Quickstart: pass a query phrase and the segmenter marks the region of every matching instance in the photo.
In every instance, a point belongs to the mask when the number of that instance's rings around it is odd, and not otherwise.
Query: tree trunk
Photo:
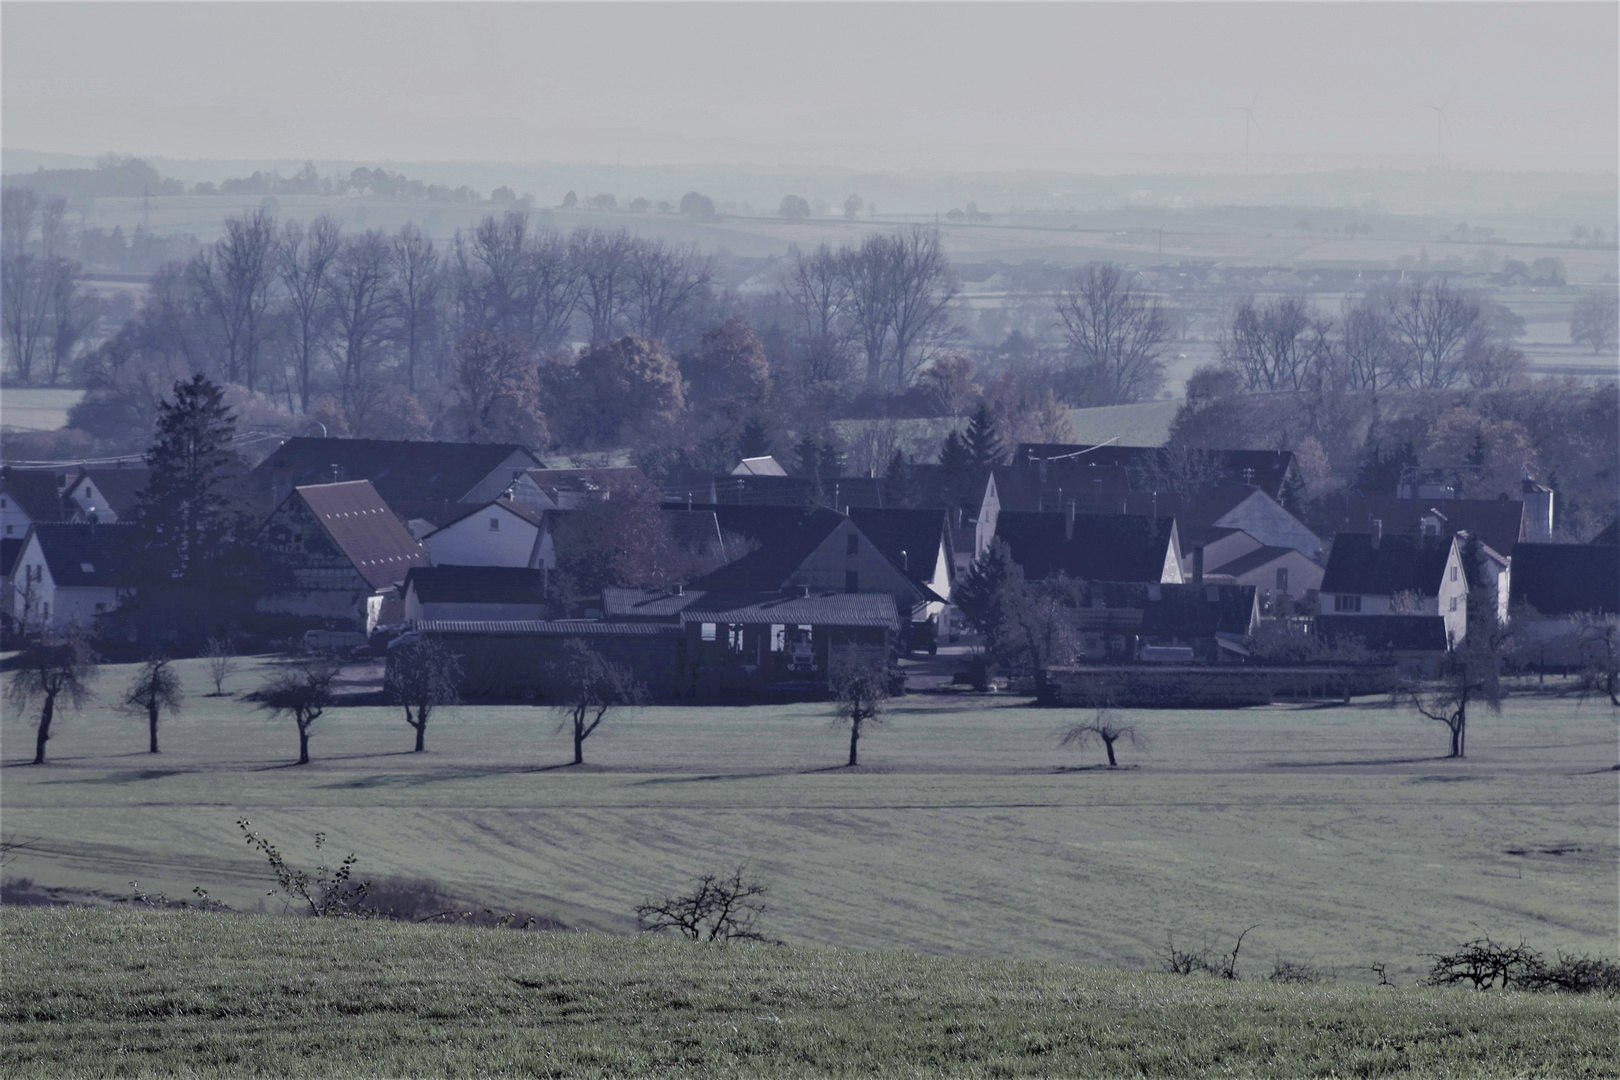
[[[36,737],[36,756],[33,763],[37,765],[46,763],[46,744],[49,738],[49,732],[54,713],[54,696],[46,696],[44,703]]]
[[[309,735],[307,726],[301,723],[298,728],[299,732],[300,754],[298,764],[303,765],[309,763],[308,743]]]
[[[583,764],[583,744],[585,737],[581,728],[576,724],[574,732],[574,754],[573,765],[579,765]]]
[[[415,731],[415,752],[423,752],[425,748],[425,721],[419,723],[413,724]]]
[[[1117,763],[1114,750],[1114,740],[1108,739],[1104,739],[1109,766],[1111,768],[1117,767]]]
[[[159,711],[157,703],[148,704],[149,732],[149,753],[155,754],[159,753],[158,733]]]
[[[858,743],[860,736],[860,721],[854,720],[851,724],[851,734],[848,760],[847,765],[852,768],[858,765]]]

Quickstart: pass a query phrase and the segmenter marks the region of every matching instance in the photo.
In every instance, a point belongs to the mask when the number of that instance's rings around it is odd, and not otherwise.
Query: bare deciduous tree
[[[159,753],[158,729],[161,716],[165,711],[171,716],[178,715],[185,697],[180,678],[167,657],[158,654],[144,662],[121,700],[120,707],[123,711],[146,719],[149,733],[149,753]]]
[[[275,221],[267,212],[260,210],[248,215],[228,217],[225,221],[225,236],[192,261],[188,267],[191,283],[202,295],[221,332],[225,351],[223,375],[226,381],[244,383],[250,391],[255,387],[271,284],[273,280],[276,239]]]
[[[1316,370],[1328,357],[1329,339],[1325,324],[1312,316],[1309,303],[1303,296],[1286,296],[1258,306],[1251,297],[1242,301],[1236,307],[1226,336],[1221,345],[1221,362],[1238,373],[1250,391],[1300,391],[1312,381]]]
[[[559,688],[559,697],[554,707],[563,727],[571,730],[574,752],[573,765],[583,764],[583,745],[614,709],[641,706],[646,700],[646,693],[627,668],[606,659],[580,639],[574,637],[564,647],[564,656],[552,669]]]
[[[307,228],[300,222],[288,222],[283,227],[277,250],[276,271],[284,291],[287,317],[292,333],[291,350],[300,411],[308,412],[314,383],[315,361],[331,317],[328,289],[328,276],[342,243],[340,226],[335,219],[324,215],[315,219]]]
[[[1063,747],[1075,746],[1082,747],[1095,742],[1104,746],[1110,769],[1117,767],[1115,744],[1122,741],[1131,746],[1139,748],[1146,745],[1146,741],[1135,725],[1120,721],[1108,707],[1098,707],[1088,721],[1071,726],[1064,732],[1059,745]]]
[[[3,239],[0,262],[4,274],[0,278],[0,312],[3,316],[5,341],[13,370],[24,386],[31,381],[35,356],[46,327],[50,305],[49,274],[41,258],[27,249],[39,212],[39,198],[34,189],[7,185],[3,192],[3,203],[0,207],[0,235]]]
[[[1589,293],[1582,296],[1575,302],[1570,325],[1570,338],[1572,342],[1590,344],[1595,355],[1614,349],[1620,333],[1620,296],[1610,290],[1602,293]]]
[[[408,393],[415,394],[422,352],[432,337],[441,283],[438,254],[431,239],[412,223],[406,223],[394,237],[390,249],[392,280],[389,297],[403,347]],[[442,382],[442,368],[436,373]]]
[[[458,705],[462,666],[460,657],[439,639],[419,634],[412,640],[389,650],[384,688],[390,699],[403,707],[406,722],[415,732],[415,753],[425,750],[425,729],[435,708]]]
[[[339,359],[341,403],[351,430],[360,428],[381,394],[373,369],[380,360],[379,354],[392,313],[389,294],[391,247],[381,230],[371,230],[345,240],[333,264],[327,285],[335,318],[337,334],[336,349]]]
[[[255,702],[273,716],[289,715],[298,729],[300,750],[298,764],[307,764],[309,759],[308,743],[314,724],[333,704],[333,685],[339,670],[336,665],[317,659],[298,664],[273,677],[259,689],[247,695],[244,700]]]
[[[1437,278],[1425,284],[1403,288],[1389,298],[1386,316],[1394,336],[1403,352],[1402,372],[1406,383],[1421,389],[1444,389],[1455,385],[1463,373],[1463,359],[1467,340],[1483,328],[1485,315],[1478,297],[1454,288],[1443,278]]]
[[[229,639],[224,636],[216,635],[208,638],[200,654],[208,663],[210,678],[215,687],[214,697],[224,696],[223,682],[238,669],[235,660],[235,651]]]
[[[655,933],[671,929],[691,941],[726,942],[737,940],[772,941],[754,927],[767,909],[761,899],[769,890],[757,879],[745,876],[746,868],[740,865],[728,876],[708,873],[701,876],[692,891],[680,896],[667,896],[659,900],[648,900],[635,908],[639,930]]]
[[[829,687],[836,701],[835,716],[838,721],[848,723],[850,727],[850,740],[847,766],[858,766],[858,746],[867,726],[880,724],[888,708],[890,697],[890,674],[886,656],[879,650],[852,650],[832,656],[829,664]]]
[[[635,243],[628,231],[581,228],[570,237],[570,259],[581,284],[578,307],[588,324],[591,344],[609,341],[623,321],[633,293],[632,260]]]
[[[1055,310],[1072,354],[1079,362],[1084,383],[1096,397],[1095,404],[1133,403],[1152,396],[1163,382],[1162,351],[1171,334],[1171,326],[1158,299],[1137,286],[1129,271],[1113,263],[1104,263],[1076,271],[1056,297]]]
[[[638,238],[630,247],[628,269],[630,292],[627,306],[631,328],[638,337],[670,341],[684,320],[690,317],[707,294],[713,279],[713,259],[700,254],[695,246],[670,245],[661,239]]]
[[[916,369],[929,359],[930,348],[948,326],[950,305],[960,290],[960,284],[945,252],[937,229],[914,225],[889,238],[891,253],[887,261],[893,297],[890,333],[896,390],[905,390]]]
[[[15,660],[7,690],[7,702],[20,713],[39,703],[40,712],[36,722],[36,751],[33,764],[45,764],[46,748],[59,705],[64,702],[77,711],[91,696],[90,685],[98,673],[94,657],[82,634],[71,630],[65,632],[46,631],[32,644],[22,650]]]
[[[1502,695],[1500,677],[1503,653],[1510,632],[1498,623],[1496,616],[1496,597],[1482,586],[1468,595],[1468,624],[1464,640],[1449,650],[1441,663],[1439,679],[1429,686],[1413,680],[1405,682],[1395,690],[1395,700],[1405,702],[1424,718],[1447,726],[1450,738],[1449,757],[1465,757],[1468,714],[1471,707],[1482,705],[1494,712],[1500,711]]]

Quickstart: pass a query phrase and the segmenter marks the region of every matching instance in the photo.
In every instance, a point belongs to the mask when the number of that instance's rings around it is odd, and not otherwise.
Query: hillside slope
[[[636,937],[491,931],[269,917],[14,908],[0,912],[0,1072],[9,1077],[79,1075],[648,1075],[1237,1075],[1280,1076],[1393,1074],[1615,1076],[1616,1001],[1608,999],[1338,986],[1282,986],[1039,965],[762,946],[721,948]]]

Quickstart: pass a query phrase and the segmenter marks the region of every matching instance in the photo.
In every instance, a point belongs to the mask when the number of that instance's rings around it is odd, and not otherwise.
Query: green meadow
[[[357,853],[361,877],[428,877],[468,901],[552,913],[572,927],[627,932],[635,903],[710,870],[745,864],[771,888],[764,930],[793,944],[1152,969],[1172,933],[1178,945],[1222,945],[1245,927],[1244,970],[1263,974],[1278,958],[1309,963],[1347,980],[1367,980],[1375,962],[1407,984],[1428,968],[1422,955],[1485,931],[1541,949],[1616,953],[1616,712],[1595,702],[1522,693],[1474,722],[1466,761],[1444,759],[1444,730],[1370,698],[1345,707],[1276,706],[1234,711],[1143,711],[1134,715],[1151,745],[1122,751],[1122,769],[1100,768],[1101,751],[1058,750],[1058,732],[1073,716],[1003,696],[909,695],[863,740],[861,769],[841,768],[847,741],[825,705],[650,708],[610,719],[587,744],[585,768],[568,768],[569,742],[544,707],[467,706],[436,717],[421,755],[396,709],[336,708],[317,723],[310,766],[296,767],[296,731],[231,697],[208,697],[202,661],[181,661],[190,692],[182,716],[163,725],[161,755],[146,754],[143,724],[110,708],[134,668],[104,667],[94,703],[60,718],[46,767],[32,767],[30,717],[5,716],[0,803],[6,837],[25,843],[6,875],[77,893],[187,895],[198,885],[236,909],[280,911],[266,867],[243,843],[235,821],[244,816],[296,861],[309,865],[313,833],[327,833],[329,854]],[[225,688],[237,694],[261,682],[269,661],[249,661]]]

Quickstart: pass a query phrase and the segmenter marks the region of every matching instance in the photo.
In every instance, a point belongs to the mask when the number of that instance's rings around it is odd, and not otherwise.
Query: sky
[[[893,4],[22,3],[0,6],[0,143],[6,148],[77,154],[123,153],[183,159],[303,159],[790,165],[884,171],[1243,172],[1262,172],[1365,166],[1616,172],[1620,148],[1620,6],[1613,3]]]

